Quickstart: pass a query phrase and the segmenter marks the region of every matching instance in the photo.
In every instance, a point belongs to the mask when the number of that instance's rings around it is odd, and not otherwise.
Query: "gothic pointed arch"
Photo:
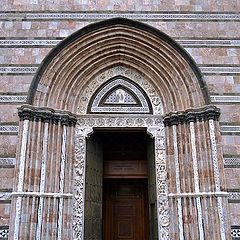
[[[80,103],[81,97],[77,94],[98,74],[119,65],[132,69],[142,74],[154,85],[160,96],[164,107],[164,113],[202,106],[209,103],[209,97],[206,86],[202,78],[201,73],[194,61],[184,49],[168,36],[160,31],[140,22],[121,18],[116,18],[92,24],[84,28],[73,34],[64,40],[51,51],[43,61],[36,74],[32,83],[29,94],[28,103],[38,106],[45,106],[65,110],[69,110],[77,114],[77,108]]]
[[[227,226],[225,208],[227,204],[227,195],[223,171],[223,159],[218,118],[220,114],[219,109],[210,104],[208,91],[197,65],[184,49],[168,36],[158,30],[139,22],[121,18],[115,18],[89,25],[73,34],[61,42],[46,56],[34,77],[28,96],[28,104],[19,107],[20,126],[16,170],[16,183],[13,193],[11,225],[9,238],[14,239],[52,239],[53,234],[55,239],[101,239],[101,215],[101,187],[100,162],[92,162],[90,168],[87,164],[87,138],[97,129],[109,129],[144,131],[153,137],[150,163],[153,174],[151,175],[152,193],[150,207],[152,214],[153,238],[161,240],[180,239],[190,236],[194,239],[228,239],[229,233]],[[88,205],[85,196],[87,169],[91,169],[95,181],[91,186]],[[209,219],[214,219],[213,224],[209,226]],[[95,152],[92,156],[93,161],[98,154]],[[99,169],[95,169],[95,165],[99,165]]]
[[[152,107],[149,98],[140,86],[131,81],[125,77],[121,76],[117,76],[109,80],[98,89],[92,97],[89,103],[88,110],[89,113],[145,113],[152,114]]]

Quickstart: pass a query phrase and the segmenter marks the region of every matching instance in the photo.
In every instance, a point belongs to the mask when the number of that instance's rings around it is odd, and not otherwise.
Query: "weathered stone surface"
[[[91,1],[87,0],[52,1],[34,0],[3,0],[0,16],[0,32],[1,40],[61,40],[82,28],[94,22],[116,16],[129,17],[144,22],[168,35],[172,38],[184,43],[183,47],[200,67],[207,67],[208,71],[204,71],[203,78],[206,83],[206,87],[211,96],[240,96],[240,76],[239,72],[240,58],[240,26],[239,17],[240,5],[238,0],[214,0],[210,1],[168,0],[161,1],[139,0],[134,1],[112,0]],[[182,64],[182,59],[172,51],[164,52],[167,48],[158,43],[159,50],[154,48],[150,51],[148,46],[153,46],[154,40],[141,35],[136,41],[145,44],[142,48],[136,49],[136,42],[131,45],[136,35],[129,30],[120,32],[118,37],[125,35],[128,40],[122,41],[118,50],[124,53],[119,57],[110,57],[105,60],[106,56],[111,55],[113,48],[109,49],[93,34],[90,40],[88,38],[56,57],[55,62],[63,60],[64,64],[51,66],[47,77],[39,84],[35,100],[35,105],[52,106],[56,109],[63,109],[78,113],[85,101],[91,97],[92,91],[105,82],[101,80],[97,84],[91,83],[92,79],[98,80],[98,72],[110,71],[111,64],[121,63],[125,66],[144,73],[161,95],[165,112],[182,110],[186,107],[203,106],[203,100],[197,101],[199,88],[196,88],[194,80],[188,85],[180,79],[182,75],[189,73],[188,64]],[[0,67],[38,67],[54,46],[36,45],[23,46],[0,44]],[[41,158],[37,158],[42,151],[43,143],[44,124],[30,126],[35,128],[28,144],[32,144],[28,153],[26,180],[24,190],[38,192],[41,172]],[[177,140],[179,148],[179,169],[181,190],[186,192],[194,190],[193,184],[194,180],[193,174],[186,174],[191,171],[192,157],[190,138],[184,126],[179,126]],[[200,185],[200,189],[206,191],[208,182],[214,182],[213,173],[209,169],[208,161],[211,159],[210,142],[201,141],[205,138],[209,140],[207,127],[200,124],[195,126]],[[5,73],[1,70],[0,79],[0,95],[28,95],[35,70],[29,74],[27,71],[20,73]],[[49,128],[49,148],[53,149],[47,163],[48,176],[53,182],[46,185],[47,191],[54,192],[58,190],[59,180],[49,169],[54,169],[60,172],[60,161],[54,165],[54,159],[61,159],[61,146],[57,144],[56,139],[61,142],[62,127],[55,125]],[[240,103],[237,99],[234,103],[226,99],[212,104],[220,108],[221,114],[219,119],[222,124],[240,125]],[[240,157],[240,134],[229,131],[221,137],[224,156]],[[16,157],[16,150],[19,145],[18,136],[8,132],[0,133],[0,157]],[[0,125],[7,124],[16,124],[20,121],[17,112],[17,108],[20,104],[16,102],[2,102],[0,104]],[[44,232],[48,232],[52,228],[53,234],[57,235],[57,214],[58,206],[52,198],[45,204],[45,209],[49,208],[52,213],[43,215]],[[224,189],[240,191],[239,167],[230,168],[225,166],[226,185]],[[9,166],[5,168],[0,168],[0,189],[11,189],[13,185],[13,167]],[[64,200],[63,214],[64,236],[67,240],[72,232],[71,219],[72,213],[68,206],[71,200]],[[229,218],[232,226],[240,226],[240,202],[229,203],[230,209]],[[9,203],[0,202],[0,226],[9,226],[10,207]],[[185,208],[183,212],[183,223],[185,227],[192,223],[193,228],[197,229],[198,223],[194,217],[195,212],[189,216]],[[66,166],[66,192],[72,192],[72,162]],[[178,175],[174,165],[168,168],[172,181],[169,187],[170,192],[176,192],[175,180]],[[23,217],[25,222],[23,226],[23,239],[27,228],[36,229],[37,214],[34,218],[34,224],[28,225],[31,221],[26,213]],[[38,213],[37,206],[29,197],[23,203],[25,213],[30,209]],[[168,160],[172,163],[175,161],[174,156],[173,139],[167,139],[170,143]],[[165,67],[165,57],[176,63],[173,68]],[[172,238],[176,240],[179,236],[179,229],[177,225],[172,231]],[[211,72],[211,68],[216,67],[229,69],[225,72],[220,69],[216,72]],[[27,238],[32,240],[36,237],[31,229]],[[60,14],[67,11],[74,14],[67,17]],[[161,64],[157,66],[156,61],[164,55]],[[73,156],[73,150],[68,149],[69,156]],[[173,90],[168,92],[166,85],[171,86]],[[90,43],[96,37],[97,45]],[[82,90],[88,84],[92,89]],[[223,167],[219,160],[220,174]],[[213,210],[208,211],[217,219]],[[177,202],[172,202],[173,206],[177,209]],[[163,71],[162,65],[166,71],[166,75],[162,75]],[[73,139],[68,146],[74,146]],[[173,218],[179,218],[176,211]],[[63,70],[72,69],[67,74]],[[186,148],[180,145],[183,140]],[[19,155],[16,167],[19,168]],[[91,56],[95,57],[94,61],[90,61]],[[12,11],[6,15],[3,11]],[[208,45],[209,40],[216,41]],[[78,51],[81,47],[87,51]],[[183,202],[190,206],[192,202]],[[74,130],[68,133],[73,136]],[[148,64],[152,64],[150,68],[146,68]],[[52,114],[58,119],[57,113]],[[76,13],[81,15],[76,19]],[[80,58],[74,58],[78,53]],[[105,40],[110,39],[106,34]],[[206,213],[202,218],[207,219]],[[190,179],[189,183],[183,179]],[[213,238],[209,234],[206,238]],[[193,78],[188,75],[186,79]],[[211,183],[209,189],[213,190]],[[216,240],[221,237],[216,235]],[[139,64],[135,64],[137,58]],[[224,43],[220,40],[229,41]],[[188,165],[184,164],[189,161]]]

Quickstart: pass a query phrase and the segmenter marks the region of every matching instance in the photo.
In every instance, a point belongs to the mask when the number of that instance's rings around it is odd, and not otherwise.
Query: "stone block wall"
[[[116,17],[125,17],[146,23],[164,32],[180,44],[192,57],[196,62],[201,70],[208,87],[212,102],[222,110],[220,119],[227,186],[229,192],[230,220],[233,238],[240,238],[240,14],[240,0],[205,1],[191,0],[165,0],[161,1],[149,0],[103,0],[99,1],[81,0],[58,0],[54,1],[42,0],[2,0],[0,10],[0,119],[0,239],[6,239],[8,234],[11,194],[16,150],[18,139],[18,121],[17,108],[26,101],[29,88],[34,75],[40,63],[53,47],[70,34],[91,23],[105,19]]]

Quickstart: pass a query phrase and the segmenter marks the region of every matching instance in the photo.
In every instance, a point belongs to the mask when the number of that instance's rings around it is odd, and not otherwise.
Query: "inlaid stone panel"
[[[0,168],[0,189],[11,189],[13,188],[14,176],[14,168]]]
[[[0,75],[0,83],[1,81],[0,88],[0,92],[11,93],[20,93],[22,92],[27,93],[28,91],[33,78],[33,76],[8,76]]]
[[[0,155],[10,156],[14,156],[15,155],[18,142],[18,137],[15,135],[0,135],[0,140],[1,146],[0,151]]]
[[[19,120],[17,112],[17,107],[21,106],[18,104],[20,103],[16,104],[13,105],[8,103],[6,104],[1,104],[0,107],[0,111],[1,113],[0,118],[0,122],[3,123],[9,122],[13,123],[14,122],[18,122]]]
[[[231,225],[240,225],[240,203],[229,203],[229,211],[231,218],[230,216],[230,221]]]
[[[11,22],[5,21],[0,22],[0,32],[1,36],[6,37],[18,37],[18,38],[27,36],[32,38],[33,37],[67,37],[72,33],[89,24],[93,21],[86,20],[81,22],[68,20],[54,20],[44,21],[40,20],[38,21],[28,21],[29,27],[24,26],[23,22],[19,22],[15,21]],[[146,22],[148,24],[162,31],[172,37],[206,37],[211,38],[215,37],[218,38],[222,37],[223,38],[227,36],[230,37],[235,37],[240,35],[240,31],[237,25],[229,21],[225,22],[191,21],[171,21],[167,22],[161,21],[156,22],[151,20]],[[105,19],[112,17],[110,16]]]

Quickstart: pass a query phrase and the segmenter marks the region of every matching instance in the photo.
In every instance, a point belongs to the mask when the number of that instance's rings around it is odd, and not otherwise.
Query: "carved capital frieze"
[[[41,121],[51,123],[56,123],[60,122],[62,125],[69,126],[75,126],[77,119],[75,115],[70,112],[66,111],[60,111],[45,107],[40,107],[40,108],[29,105],[24,105],[18,108],[18,114],[20,118],[20,120]]]
[[[209,105],[201,108],[195,109],[189,109],[185,111],[173,112],[170,113],[165,116],[163,121],[165,126],[169,126],[176,125],[184,123],[194,122],[199,121],[204,121],[209,120],[211,119],[216,121],[219,119],[220,113],[220,109],[215,106],[211,105]]]

